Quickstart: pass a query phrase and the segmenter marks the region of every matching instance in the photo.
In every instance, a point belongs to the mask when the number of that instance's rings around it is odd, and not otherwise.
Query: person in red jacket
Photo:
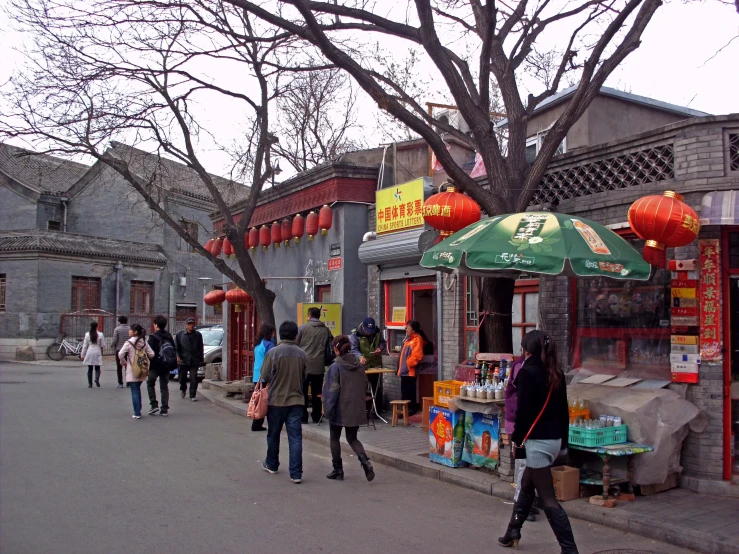
[[[411,320],[406,323],[406,337],[403,344],[400,355],[397,374],[401,379],[401,396],[402,400],[410,400],[409,411],[409,415],[415,414],[418,410],[416,390],[417,372],[417,368],[424,354],[424,346],[428,341],[423,331],[421,330],[419,321]]]

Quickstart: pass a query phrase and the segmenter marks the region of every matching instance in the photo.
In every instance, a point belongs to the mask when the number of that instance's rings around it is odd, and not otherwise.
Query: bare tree
[[[284,0],[275,3],[240,0],[224,0],[311,44],[328,62],[346,71],[379,107],[426,140],[451,179],[490,215],[526,210],[551,159],[572,125],[582,116],[606,80],[624,59],[640,45],[642,34],[662,2],[658,0],[515,0],[416,0],[398,3],[389,8],[358,0],[325,2],[305,0]],[[470,128],[469,137],[429,115],[424,107],[398,80],[362,52],[371,51],[371,40],[391,42],[400,48],[416,48],[445,87]],[[483,346],[493,351],[512,351],[511,316],[514,281],[506,278],[485,279],[482,292],[482,307],[487,314],[481,335]],[[531,165],[526,162],[527,125],[538,105],[558,92],[567,77],[576,83],[576,89],[563,111],[544,138],[536,158]],[[471,143],[481,155],[487,168],[488,185],[484,188],[455,163],[441,138],[444,132]],[[506,144],[502,144],[490,117],[493,84],[498,86],[507,118]],[[524,91],[526,72],[541,80],[535,93]],[[557,36],[556,49],[545,45]]]
[[[285,159],[298,172],[306,170],[314,166],[337,158],[346,151],[361,148],[362,142],[354,139],[352,132],[358,129],[357,110],[357,91],[352,88],[350,79],[345,73],[337,69],[326,70],[297,74],[287,86],[277,101],[278,134],[281,138],[280,143],[275,146],[274,151]]]
[[[304,69],[289,34],[260,21],[239,7],[204,0],[188,2],[105,0],[91,3],[80,0],[15,0],[8,11],[16,26],[33,38],[33,47],[27,52],[28,66],[13,78],[5,92],[9,106],[1,116],[0,133],[6,137],[23,137],[47,153],[90,156],[116,171],[137,192],[149,208],[222,273],[253,296],[260,320],[274,324],[274,293],[267,289],[248,253],[244,238],[263,186],[272,174],[272,151],[277,141],[270,131],[270,105],[282,92],[286,74]],[[223,231],[235,248],[239,271],[208,252],[175,214],[167,212],[160,168],[143,175],[108,147],[115,140],[161,154],[184,165],[200,179],[203,193],[210,198],[225,222]],[[202,122],[203,106],[213,102],[230,102],[234,109],[231,118],[243,117],[248,133],[238,152],[234,152],[238,183],[216,178],[205,170],[199,152],[208,141],[217,142]],[[230,68],[229,73],[244,77],[230,82],[209,78],[207,71],[219,66]],[[248,192],[244,211],[236,218],[229,205]]]

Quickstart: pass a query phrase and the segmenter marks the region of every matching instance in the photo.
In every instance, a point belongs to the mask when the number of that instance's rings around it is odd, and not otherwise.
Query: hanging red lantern
[[[216,238],[212,246],[211,251],[212,255],[217,257],[220,256],[222,250],[223,244],[223,240],[220,238]]]
[[[283,219],[281,225],[281,229],[282,239],[286,247],[289,246],[289,242],[291,237],[292,229],[292,223],[289,217]]]
[[[311,211],[308,215],[306,219],[305,231],[308,235],[310,241],[314,240],[314,236],[318,233],[319,227],[319,216],[315,211]]]
[[[292,224],[292,236],[296,244],[299,244],[300,238],[304,235],[305,229],[305,218],[301,214],[297,214],[293,219]]]
[[[271,227],[271,235],[272,241],[275,246],[279,248],[281,244],[282,240],[282,233],[281,224],[278,222],[274,222]]]
[[[689,206],[683,202],[683,196],[672,191],[666,191],[661,195],[651,195],[642,198],[633,203],[628,212],[628,219],[630,227],[638,237],[646,241],[643,254],[646,261],[660,268],[666,267],[666,254],[665,249],[686,246],[696,239],[700,230],[700,223],[696,212]]]
[[[319,212],[319,227],[323,236],[327,235],[328,231],[332,226],[332,222],[333,216],[331,208],[327,205],[324,205]]]
[[[454,187],[448,186],[446,192],[441,192],[430,197],[424,202],[423,213],[424,221],[432,227],[440,231],[442,237],[449,236],[480,220],[481,216],[481,210],[478,204],[468,196],[456,191]]]
[[[228,258],[232,257],[234,254],[234,250],[231,241],[227,238],[225,238],[223,244],[223,252],[225,257]]]
[[[215,289],[207,293],[204,297],[204,301],[206,305],[212,306],[216,305],[221,304],[226,300],[226,294],[223,290]]]
[[[214,244],[214,240],[212,239],[210,239],[205,243],[204,248],[205,250],[210,253],[213,245]]]
[[[260,243],[264,251],[267,251],[271,241],[270,229],[264,224],[259,230],[259,237]]]
[[[239,288],[235,288],[230,290],[225,293],[225,300],[231,304],[235,304],[235,311],[240,312],[241,310],[241,306],[249,302],[251,298],[244,290]]]
[[[251,251],[256,251],[255,250],[259,244],[259,231],[256,227],[252,227],[248,234],[248,246]]]

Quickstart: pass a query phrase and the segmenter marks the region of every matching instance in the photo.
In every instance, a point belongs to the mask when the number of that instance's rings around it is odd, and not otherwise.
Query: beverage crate
[[[577,417],[581,417],[584,419],[590,419],[590,409],[577,410],[569,409],[569,419],[570,423],[574,423]]]
[[[587,429],[572,427],[569,428],[569,443],[573,445],[588,447],[595,447],[615,444],[619,444],[627,442],[627,425],[619,425],[621,426],[608,427],[597,429]]]
[[[464,381],[450,380],[443,381],[434,381],[434,405],[444,407],[448,407],[448,401],[455,396],[459,396],[461,388],[464,384]]]

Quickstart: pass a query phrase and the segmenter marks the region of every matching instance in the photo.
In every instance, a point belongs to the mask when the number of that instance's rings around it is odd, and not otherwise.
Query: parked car
[[[204,351],[204,358],[205,364],[222,362],[222,350],[225,333],[222,325],[205,325],[196,327],[203,337]],[[198,367],[197,377],[200,382],[205,378],[205,365]],[[178,378],[178,370],[177,368],[170,371],[170,380],[174,380]]]

